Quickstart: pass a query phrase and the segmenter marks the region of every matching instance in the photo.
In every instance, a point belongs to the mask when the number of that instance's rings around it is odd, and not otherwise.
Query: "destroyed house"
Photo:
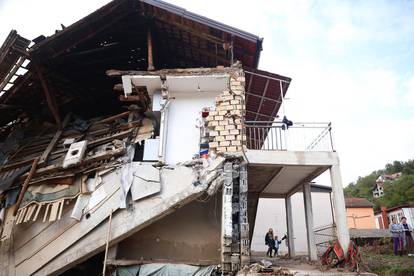
[[[36,275],[89,272],[91,276],[102,270],[121,272],[124,268],[133,272],[155,269],[175,269],[179,271],[199,271],[200,275],[208,275],[213,271],[230,273],[250,264],[250,242],[254,228],[259,198],[284,198],[286,203],[289,249],[290,257],[295,256],[291,196],[300,190],[304,193],[309,259],[317,259],[313,220],[310,182],[325,171],[330,170],[335,221],[335,234],[345,250],[349,241],[338,156],[333,146],[330,123],[293,123],[279,112],[290,83],[290,78],[257,69],[263,40],[254,35],[195,14],[162,1],[148,0],[114,0],[86,17],[48,37],[41,35],[31,41],[12,31],[0,49],[0,115],[1,275]],[[167,264],[178,264],[172,268]]]

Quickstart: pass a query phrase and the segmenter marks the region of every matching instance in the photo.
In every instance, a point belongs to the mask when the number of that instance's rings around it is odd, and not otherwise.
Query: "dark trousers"
[[[269,245],[268,248],[266,255],[272,257],[272,255],[273,247]]]
[[[398,255],[398,254],[401,249],[401,238],[399,237],[392,237],[393,243],[393,247],[394,255]]]

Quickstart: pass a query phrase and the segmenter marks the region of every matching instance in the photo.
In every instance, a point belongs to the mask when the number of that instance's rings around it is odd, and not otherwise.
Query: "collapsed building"
[[[314,261],[317,257],[314,233],[310,181],[329,169],[331,177],[336,236],[346,252],[349,240],[338,156],[333,147],[330,124],[291,122],[285,117],[280,121],[279,112],[290,83],[290,78],[257,69],[263,40],[249,33],[233,28],[160,1],[148,0],[115,0],[77,22],[48,37],[42,35],[30,41],[12,31],[0,49],[0,132],[1,248],[1,275],[35,275],[58,274],[77,269],[86,271],[104,265],[104,270],[151,269],[148,265],[185,264],[207,275],[213,271],[231,273],[250,263],[250,245],[259,197],[284,198],[286,202],[289,254],[295,256],[291,198],[295,192],[304,191],[309,258]]]

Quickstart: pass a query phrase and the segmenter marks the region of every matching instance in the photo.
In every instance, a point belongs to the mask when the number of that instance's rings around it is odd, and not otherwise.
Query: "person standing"
[[[401,225],[397,223],[397,219],[394,217],[393,219],[392,217],[392,222],[389,227],[389,231],[390,231],[393,243],[393,249],[394,255],[398,255],[398,254],[402,255],[402,242],[401,235],[403,231],[402,232],[402,227]]]
[[[401,222],[402,229],[403,233],[402,237],[403,241],[403,247],[405,252],[403,252],[409,255],[409,256],[413,256],[414,252],[414,235],[412,226],[407,223],[407,221],[406,217],[402,217]]]
[[[271,227],[267,233],[266,232],[265,241],[265,245],[269,246],[267,251],[266,256],[272,257],[272,253],[274,246],[273,230]]]
[[[275,236],[274,239],[274,248],[272,248],[276,251],[275,252],[274,256],[276,257],[278,253],[279,247],[283,240],[286,239],[286,234],[279,242],[278,237],[279,236]]]

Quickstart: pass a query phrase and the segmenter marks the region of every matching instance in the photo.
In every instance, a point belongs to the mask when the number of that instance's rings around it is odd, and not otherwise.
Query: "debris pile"
[[[358,271],[361,263],[361,256],[357,246],[353,241],[350,241],[346,258],[342,248],[337,240],[335,240],[330,244],[328,248],[322,256],[321,261],[322,265],[333,268],[346,268],[352,271]]]

